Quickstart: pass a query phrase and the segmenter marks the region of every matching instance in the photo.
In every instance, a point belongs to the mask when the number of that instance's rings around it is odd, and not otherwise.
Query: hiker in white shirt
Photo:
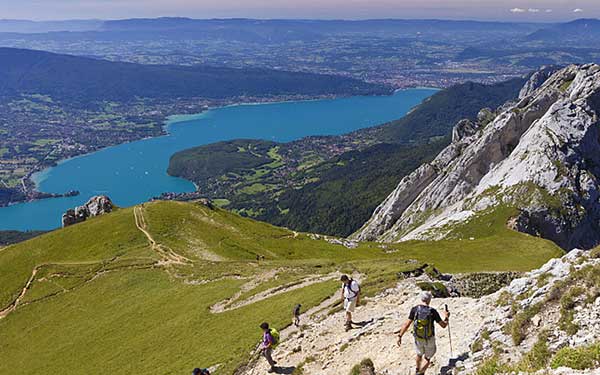
[[[352,327],[353,322],[352,319],[352,314],[360,301],[360,286],[358,282],[350,278],[346,275],[344,275],[340,278],[343,284],[341,294],[344,309],[346,312],[346,317],[345,328],[348,332]]]

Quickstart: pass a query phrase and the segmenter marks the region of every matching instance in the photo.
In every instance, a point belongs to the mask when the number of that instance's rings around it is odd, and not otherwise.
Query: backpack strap
[[[351,297],[346,297],[346,299],[353,299],[357,297],[359,292],[360,292],[360,285],[357,284],[359,283],[355,283],[359,286],[358,291],[354,292],[356,291],[352,290],[352,285],[355,281],[352,279],[350,279],[350,283],[348,285],[344,285],[344,288],[347,288],[349,292],[353,294],[353,296]]]

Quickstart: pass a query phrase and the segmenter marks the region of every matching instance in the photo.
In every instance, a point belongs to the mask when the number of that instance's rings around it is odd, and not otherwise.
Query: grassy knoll
[[[248,357],[253,346],[260,338],[259,323],[266,319],[279,329],[288,324],[292,308],[297,302],[308,308],[318,304],[338,288],[338,281],[321,281],[302,288],[281,292],[263,300],[219,313],[211,313],[210,308],[218,302],[226,301],[240,291],[237,301],[242,302],[262,292],[303,281],[309,276],[329,275],[333,272],[359,272],[368,276],[363,284],[365,295],[372,295],[396,282],[398,272],[427,262],[446,272],[464,272],[488,270],[529,270],[562,253],[554,244],[520,234],[490,233],[473,240],[392,244],[364,243],[353,249],[330,243],[321,237],[296,232],[241,217],[224,210],[191,203],[159,202],[146,204],[138,210],[148,234],[161,246],[150,247],[145,234],[137,228],[132,209],[125,209],[0,250],[0,312],[21,293],[36,267],[38,272],[16,309],[0,320],[0,373],[27,373],[40,371],[64,374],[98,373],[129,374],[138,372],[151,374],[184,373],[194,367],[222,364],[216,374],[229,374]],[[189,262],[174,262],[165,249],[185,257]],[[265,260],[256,261],[257,255]]]

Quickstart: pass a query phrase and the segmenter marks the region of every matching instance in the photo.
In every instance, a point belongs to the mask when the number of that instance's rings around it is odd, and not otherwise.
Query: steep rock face
[[[92,217],[99,216],[106,213],[110,213],[114,207],[109,197],[105,196],[94,196],[85,204],[69,210],[62,215],[62,226],[65,227],[85,221],[87,218]]]
[[[462,122],[457,125],[453,143],[440,153],[436,159],[402,180],[396,189],[375,211],[371,219],[353,236],[358,240],[400,241],[416,239],[439,239],[448,235],[448,227],[463,222],[485,210],[504,205],[518,208],[520,214],[510,222],[514,229],[551,239],[566,249],[577,247],[590,248],[600,242],[600,208],[597,178],[600,174],[600,149],[597,112],[600,108],[600,65],[568,66],[554,73],[535,89],[542,78],[534,74],[522,92],[523,97],[515,104],[503,107],[492,122],[474,124]]]
[[[533,73],[529,79],[521,90],[519,94],[519,100],[533,94],[533,92],[543,85],[548,78],[558,70],[558,67],[552,66],[544,66],[539,70]]]

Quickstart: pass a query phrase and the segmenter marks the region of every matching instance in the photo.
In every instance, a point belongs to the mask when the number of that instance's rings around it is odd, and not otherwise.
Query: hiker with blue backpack
[[[429,292],[422,292],[420,295],[421,303],[411,309],[408,319],[399,331],[398,345],[401,346],[403,336],[408,330],[411,325],[413,326],[413,333],[415,341],[416,357],[416,375],[423,375],[430,365],[431,361],[437,350],[435,338],[435,323],[444,328],[448,327],[450,314],[446,309],[443,320],[437,310],[429,306],[433,295]]]
[[[274,328],[270,328],[268,323],[265,322],[260,325],[260,327],[263,331],[263,339],[261,345],[262,354],[270,365],[269,373],[272,373],[276,371],[275,366],[278,363],[272,359],[272,352],[275,347],[279,344],[280,336],[278,331]]]

